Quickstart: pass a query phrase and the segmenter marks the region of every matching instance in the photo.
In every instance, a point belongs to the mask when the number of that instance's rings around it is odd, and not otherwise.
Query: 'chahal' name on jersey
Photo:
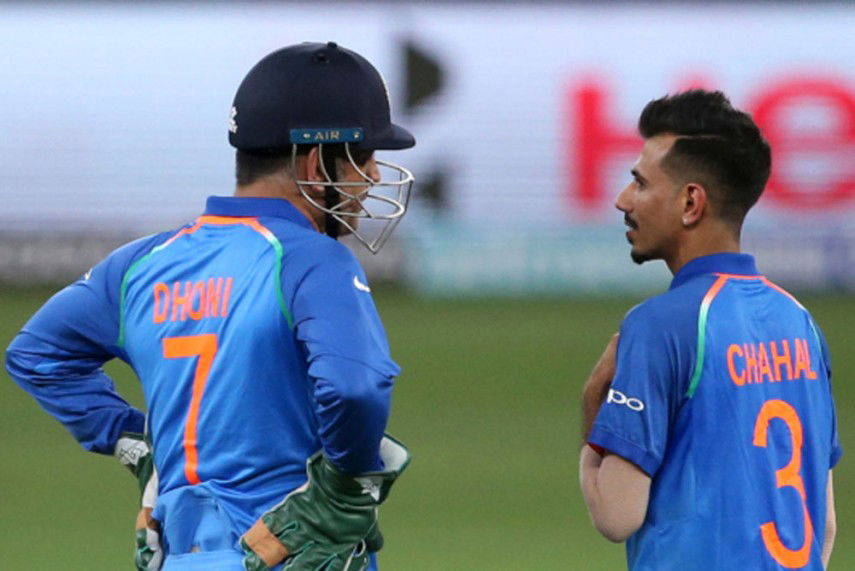
[[[156,282],[153,287],[154,308],[153,313],[153,323],[158,324],[170,321],[200,320],[204,318],[224,318],[228,315],[229,300],[234,278],[212,277],[204,281],[193,281],[175,282],[170,286],[163,282]]]
[[[731,380],[738,386],[767,382],[780,382],[786,380],[817,380],[817,373],[811,369],[811,358],[807,339],[795,339],[791,341],[786,339],[780,341],[734,344],[729,345],[726,356],[727,365]]]

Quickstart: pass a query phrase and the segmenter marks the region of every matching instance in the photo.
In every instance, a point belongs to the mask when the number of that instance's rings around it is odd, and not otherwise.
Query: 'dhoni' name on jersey
[[[296,44],[268,54],[249,72],[236,93],[230,117],[229,141],[237,150],[235,196],[209,198],[203,215],[179,229],[140,239],[115,251],[83,278],[58,293],[38,311],[9,346],[6,364],[11,375],[88,450],[115,455],[133,470],[145,487],[137,530],[137,568],[156,569],[161,558],[168,569],[269,569],[291,556],[297,566],[348,561],[374,568],[374,552],[381,547],[376,510],[410,459],[405,447],[384,433],[394,378],[398,373],[360,263],[336,237],[349,233],[375,253],[404,214],[413,177],[405,168],[373,158],[374,151],[410,148],[416,143],[409,131],[392,123],[385,85],[378,71],[361,55],[330,42]],[[139,377],[148,410],[146,416],[119,395],[101,365],[114,357],[127,362]],[[366,217],[384,226],[374,239],[360,233],[359,223]],[[146,432],[153,444],[154,476],[138,464],[153,454],[141,433]]]

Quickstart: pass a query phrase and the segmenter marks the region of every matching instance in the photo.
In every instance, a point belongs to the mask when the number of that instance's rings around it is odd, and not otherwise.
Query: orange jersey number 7
[[[163,339],[163,357],[168,358],[185,358],[198,357],[195,369],[192,387],[192,396],[185,426],[183,445],[185,452],[185,475],[189,483],[194,485],[200,483],[198,472],[197,430],[199,411],[205,387],[218,347],[216,334],[203,334],[194,336],[170,337]]]

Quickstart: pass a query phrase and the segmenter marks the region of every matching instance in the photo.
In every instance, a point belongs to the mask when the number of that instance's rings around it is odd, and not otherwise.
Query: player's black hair
[[[638,125],[639,132],[646,139],[662,134],[673,134],[679,136],[663,161],[663,167],[678,179],[701,183],[708,192],[713,208],[717,215],[739,227],[748,211],[758,200],[770,175],[771,161],[770,147],[750,115],[734,108],[723,92],[695,89],[653,100],[647,104],[641,114]]]
[[[238,149],[236,152],[235,169],[236,182],[240,187],[251,184],[262,178],[291,168],[292,151],[290,148],[264,151],[246,151]],[[311,147],[304,146],[298,146],[298,154],[306,154]]]
[[[264,151],[248,151],[236,150],[235,173],[237,184],[243,186],[251,184],[264,177],[280,171],[291,169],[292,150],[289,148]],[[335,159],[346,158],[344,144],[324,145],[325,165],[331,176],[335,177]],[[363,165],[370,157],[373,151],[359,149],[355,146],[351,146],[351,154],[357,165]],[[297,155],[303,155],[308,153],[312,147],[311,145],[297,145]]]

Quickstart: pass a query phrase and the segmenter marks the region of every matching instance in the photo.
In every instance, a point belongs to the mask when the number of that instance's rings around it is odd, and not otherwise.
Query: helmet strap
[[[331,213],[325,213],[325,234],[336,240],[339,234],[339,222]],[[331,210],[337,206],[339,202],[339,197],[337,191],[330,186],[325,188],[324,196],[326,208]]]
[[[341,198],[337,190],[331,185],[325,187],[324,193],[325,207],[329,210],[334,210],[339,203]],[[339,233],[339,222],[336,217],[328,212],[325,215],[325,233],[332,238],[337,240]],[[326,170],[331,182],[336,183],[336,160],[334,156],[329,155],[325,156],[321,151],[320,145],[319,150]]]

